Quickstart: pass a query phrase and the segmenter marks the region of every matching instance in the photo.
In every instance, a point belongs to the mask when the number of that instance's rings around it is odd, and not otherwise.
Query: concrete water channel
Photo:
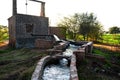
[[[79,80],[78,77],[76,66],[76,61],[77,59],[75,58],[79,58],[79,60],[85,58],[85,54],[87,53],[91,53],[90,52],[92,49],[92,42],[80,42],[80,43],[68,41],[67,42],[65,41],[60,41],[59,45],[55,46],[54,47],[52,50],[54,52],[58,51],[58,50],[62,50],[61,51],[54,54],[54,53],[51,56],[51,54],[39,60],[39,62],[38,62],[34,72],[33,73],[31,80]]]
[[[56,64],[51,64],[45,67],[45,70],[44,68],[42,79],[45,80],[70,80],[70,66],[68,64],[68,60],[65,58],[63,58],[59,60],[58,63],[59,64],[54,65]],[[64,51],[62,55],[65,56],[71,57],[73,53],[73,51],[77,50],[80,46],[76,46],[72,44],[70,44],[70,46]]]

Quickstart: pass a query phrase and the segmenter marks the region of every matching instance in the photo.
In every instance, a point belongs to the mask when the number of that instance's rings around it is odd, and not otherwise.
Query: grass
[[[116,52],[112,52],[108,50],[100,49],[94,47],[93,51],[93,55],[94,54],[105,57],[106,61],[107,62],[102,62],[99,60],[91,58],[89,59],[90,58],[86,58],[82,61],[78,63],[80,64],[77,64],[77,65],[79,80],[119,80],[119,78],[120,77],[116,76],[119,72],[120,74],[120,59],[119,61],[120,57],[120,53]],[[102,70],[105,70],[105,72],[102,72]],[[112,63],[113,61],[114,63],[114,64]],[[95,63],[97,64],[94,64]]]
[[[119,61],[120,57],[120,53],[118,52],[114,52],[101,48],[103,49],[99,48],[95,48],[94,46],[93,53],[94,54],[96,54],[102,56],[106,58],[106,60],[113,62],[119,65],[120,65],[120,59]]]
[[[101,37],[103,38],[102,42],[104,43],[111,44],[120,44],[120,34],[105,34]]]
[[[93,54],[97,54],[98,55],[103,56],[107,59],[110,59],[110,55],[97,49],[93,49]]]
[[[96,69],[93,68],[92,63],[95,61],[90,59],[85,59],[83,62],[82,60],[78,66],[77,64],[78,74],[79,80],[119,80],[119,78],[114,76],[106,75],[106,74],[95,71],[96,70],[103,70],[99,67],[94,68]]]
[[[41,51],[36,52],[35,50],[25,49],[15,49],[7,48],[9,49],[1,50],[0,51],[0,80],[30,80],[30,79],[35,68],[37,63],[40,58],[45,56],[48,55],[44,52],[39,52]]]
[[[15,49],[13,48],[8,48],[4,50],[0,50],[0,55],[3,53],[7,53]]]

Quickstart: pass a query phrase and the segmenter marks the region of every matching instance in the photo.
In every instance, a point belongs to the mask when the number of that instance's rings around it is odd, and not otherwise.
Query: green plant
[[[3,41],[8,39],[8,27],[6,26],[0,25],[0,42],[4,42]]]
[[[107,59],[110,59],[111,54],[110,56],[108,53],[102,52],[102,51],[97,49],[93,49],[93,53],[98,55],[103,56]]]

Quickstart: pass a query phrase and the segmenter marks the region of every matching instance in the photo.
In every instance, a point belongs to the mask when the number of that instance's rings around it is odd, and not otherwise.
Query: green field
[[[120,44],[120,34],[105,34],[102,36],[103,40],[101,40],[102,43],[113,44],[113,45]]]

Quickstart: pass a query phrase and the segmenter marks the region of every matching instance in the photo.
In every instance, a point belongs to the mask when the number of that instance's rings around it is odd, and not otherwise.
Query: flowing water
[[[63,55],[68,56],[72,56],[73,52],[73,51],[77,50],[80,46],[77,46],[70,44],[71,45],[67,48],[65,52],[63,52]]]
[[[45,68],[43,76],[43,80],[69,80],[70,76],[70,68],[69,67],[65,65],[61,65],[63,63],[58,64],[60,65],[54,65],[55,64],[49,65]],[[66,63],[65,62],[65,64],[66,64]]]
[[[42,76],[43,80],[69,80],[70,78],[70,68],[66,65],[68,64],[68,60],[64,58],[60,60],[58,65],[51,64],[51,65],[46,66],[44,70],[43,77]],[[70,44],[69,48],[65,50],[67,51],[63,52],[63,55],[67,56],[71,56],[74,50],[75,51],[79,46],[72,45]]]

